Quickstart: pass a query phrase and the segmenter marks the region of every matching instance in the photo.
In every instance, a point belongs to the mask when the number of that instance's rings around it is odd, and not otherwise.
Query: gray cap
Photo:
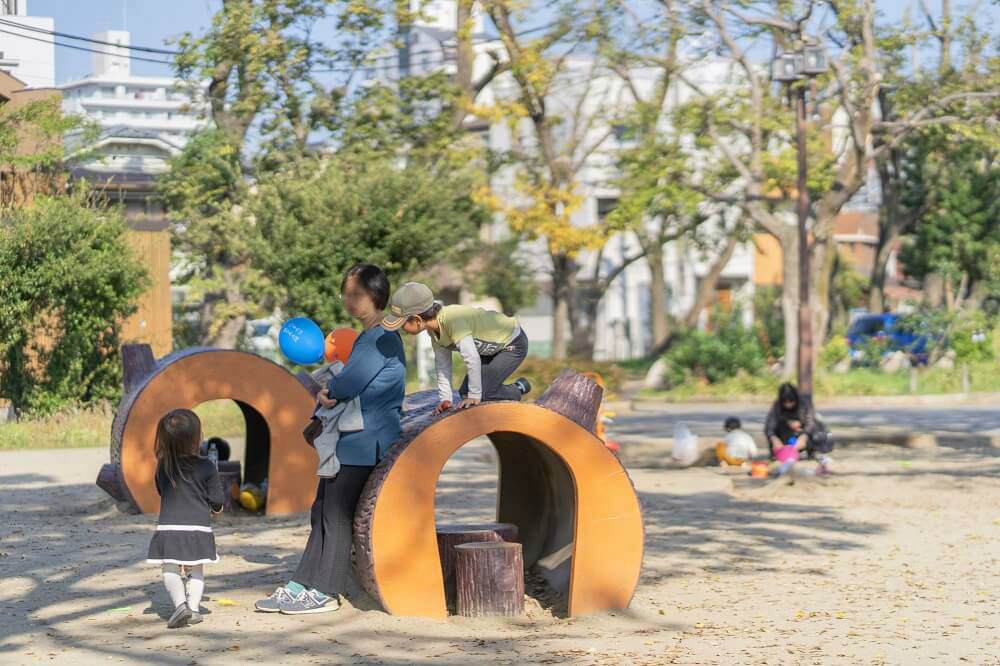
[[[432,290],[422,283],[409,282],[400,286],[391,296],[388,307],[381,325],[388,330],[396,330],[402,326],[408,318],[419,315],[431,309],[434,303],[434,298]]]

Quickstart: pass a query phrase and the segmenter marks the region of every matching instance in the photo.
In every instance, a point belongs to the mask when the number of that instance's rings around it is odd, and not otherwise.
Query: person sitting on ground
[[[784,383],[779,387],[778,398],[772,406],[766,418],[764,431],[772,459],[776,458],[778,452],[794,436],[796,449],[805,453],[807,457],[818,458],[822,464],[826,465],[828,460],[827,454],[833,449],[834,442],[829,432],[823,423],[817,419],[810,399],[801,399],[795,386],[789,383]]]
[[[732,416],[725,419],[724,426],[726,433],[724,440],[717,443],[716,452],[719,461],[732,466],[738,466],[755,458],[758,454],[757,446],[751,435],[743,431],[740,419]]]

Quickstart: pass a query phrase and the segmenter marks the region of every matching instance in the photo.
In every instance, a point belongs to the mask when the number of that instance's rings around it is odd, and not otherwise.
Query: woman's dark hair
[[[172,486],[176,487],[177,478],[186,479],[183,472],[183,466],[199,456],[201,433],[201,424],[199,418],[193,411],[186,409],[174,409],[161,418],[157,426],[154,451],[158,462],[163,465],[164,471]]]
[[[778,390],[778,399],[780,403],[789,402],[793,402],[797,407],[799,404],[799,395],[794,385],[790,383],[783,383]]]
[[[348,280],[352,277],[356,279],[360,286],[372,299],[376,308],[383,311],[388,303],[390,291],[390,283],[384,271],[377,266],[370,264],[356,264],[345,272],[341,285],[341,293],[345,288]]]
[[[724,423],[724,429],[727,431],[739,430],[742,426],[740,419],[736,417],[728,417]]]

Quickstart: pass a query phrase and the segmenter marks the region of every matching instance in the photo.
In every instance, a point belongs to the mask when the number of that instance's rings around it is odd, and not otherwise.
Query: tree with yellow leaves
[[[581,222],[581,173],[590,157],[604,145],[622,108],[614,86],[609,85],[610,71],[594,47],[603,27],[599,4],[564,2],[550,8],[558,18],[541,36],[528,38],[514,26],[525,21],[528,7],[524,3],[504,0],[484,0],[480,5],[496,27],[503,50],[501,61],[512,85],[495,87],[495,102],[473,104],[471,112],[506,124],[510,138],[509,147],[499,156],[507,177],[496,177],[479,194],[480,199],[505,218],[509,229],[525,238],[542,242],[551,261],[549,295],[553,304],[552,354],[558,358],[567,352],[589,358],[593,350],[596,303],[624,267],[640,257],[628,257],[608,275],[600,275],[600,260],[593,279],[581,280],[582,254],[600,250],[617,228],[605,220],[589,223]],[[566,323],[571,334],[572,346],[566,350]],[[574,58],[575,51],[587,51],[586,57]]]

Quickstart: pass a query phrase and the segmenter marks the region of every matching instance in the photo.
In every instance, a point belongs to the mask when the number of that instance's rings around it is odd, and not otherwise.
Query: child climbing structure
[[[493,442],[499,461],[497,521],[516,526],[525,568],[532,568],[567,598],[570,615],[628,606],[638,581],[643,553],[643,527],[639,503],[626,470],[595,434],[603,390],[588,378],[566,369],[535,403],[491,402],[435,415],[436,391],[408,395],[403,407],[403,435],[373,470],[360,499],[354,521],[355,572],[363,587],[391,614],[445,618],[447,614],[443,574],[436,533],[434,504],[437,479],[447,459],[463,445],[484,434]],[[112,426],[111,461],[102,468],[97,484],[134,511],[157,512],[158,498],[153,481],[156,463],[153,448],[156,424],[161,416],[174,408],[192,408],[208,400],[231,399],[239,405],[247,420],[246,480],[267,479],[267,513],[307,511],[315,496],[317,456],[301,434],[312,414],[318,385],[302,372],[298,378],[273,362],[244,352],[198,348],[174,353],[156,362],[148,345],[128,345],[123,348],[125,392]]]

